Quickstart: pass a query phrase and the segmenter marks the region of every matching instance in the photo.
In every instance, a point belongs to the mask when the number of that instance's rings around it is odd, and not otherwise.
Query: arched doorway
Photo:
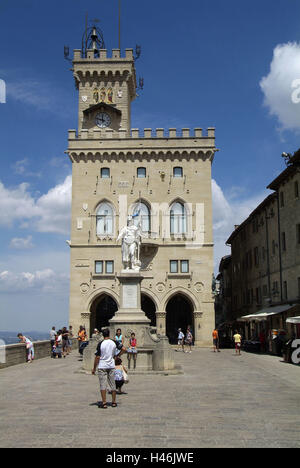
[[[90,334],[92,335],[94,329],[96,328],[99,330],[104,327],[108,327],[110,325],[109,322],[114,316],[118,309],[118,306],[116,302],[112,297],[107,294],[104,294],[97,298],[93,303],[91,307],[91,313]]]
[[[147,318],[151,320],[150,326],[156,327],[156,308],[155,304],[151,298],[145,294],[141,294],[141,307],[144,313],[146,314]]]
[[[191,325],[193,336],[194,334],[193,305],[187,297],[179,293],[172,297],[169,301],[166,308],[166,334],[168,337],[171,344],[177,344],[178,333],[178,329],[181,328],[184,334],[186,334],[187,327]]]

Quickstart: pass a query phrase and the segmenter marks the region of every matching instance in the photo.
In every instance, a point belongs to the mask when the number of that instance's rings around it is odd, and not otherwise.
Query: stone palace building
[[[141,302],[143,310],[159,334],[168,336],[171,342],[176,342],[178,327],[184,330],[191,324],[196,346],[206,346],[211,344],[211,334],[215,324],[214,301],[212,294],[213,254],[211,167],[216,150],[214,128],[209,128],[204,134],[201,128],[176,130],[153,129],[131,129],[131,103],[136,98],[137,86],[134,54],[132,49],[126,49],[125,56],[121,56],[120,49],[113,49],[110,57],[106,49],[94,50],[88,48],[84,54],[82,50],[74,50],[73,72],[79,96],[78,130],[69,130],[68,154],[72,164],[72,198],[70,324],[76,329],[83,324],[91,335],[94,329],[109,325],[109,321],[118,309],[120,300],[118,275],[122,269],[121,244],[116,242],[119,232],[126,223],[128,215],[138,214],[134,221],[141,223],[143,234],[142,246],[139,253],[142,273]]]

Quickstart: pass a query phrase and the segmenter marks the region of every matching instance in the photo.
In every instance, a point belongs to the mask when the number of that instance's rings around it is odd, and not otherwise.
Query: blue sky
[[[213,166],[214,214],[217,265],[221,255],[228,253],[223,244],[235,224],[241,222],[267,193],[266,186],[284,167],[281,152],[295,152],[299,147],[300,103],[291,101],[292,81],[300,78],[300,4],[295,0],[227,0],[150,1],[122,0],[122,49],[142,45],[142,55],[136,64],[138,76],[144,76],[145,88],[133,105],[132,128],[216,127],[218,153]],[[0,1],[0,79],[5,81],[7,90],[6,103],[0,103],[0,322],[0,330],[29,329],[46,330],[54,324],[60,326],[68,322],[68,303],[69,250],[65,242],[68,236],[71,163],[63,152],[67,149],[67,131],[77,124],[77,96],[69,63],[63,58],[63,45],[69,45],[71,49],[80,48],[87,10],[90,19],[99,18],[107,49],[118,48],[118,30],[117,1],[100,1],[64,0],[47,2],[43,0]]]

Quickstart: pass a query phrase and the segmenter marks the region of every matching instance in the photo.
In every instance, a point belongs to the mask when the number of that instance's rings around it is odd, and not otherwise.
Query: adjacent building
[[[260,326],[272,329],[282,329],[287,327],[286,318],[292,316],[299,315],[300,305],[300,150],[289,160],[289,166],[267,187],[274,191],[259,205],[241,225],[237,226],[226,243],[231,246],[231,310],[227,310],[227,320],[244,320],[246,325],[246,334],[250,336],[259,319],[264,319]],[[222,260],[220,267],[220,276],[224,276],[226,269],[226,263]]]

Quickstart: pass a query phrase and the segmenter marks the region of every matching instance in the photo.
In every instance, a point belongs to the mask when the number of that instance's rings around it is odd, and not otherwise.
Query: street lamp
[[[282,153],[282,157],[284,158],[286,166],[288,167],[292,167],[296,168],[297,171],[300,171],[300,148],[298,151],[293,154],[284,152]]]

